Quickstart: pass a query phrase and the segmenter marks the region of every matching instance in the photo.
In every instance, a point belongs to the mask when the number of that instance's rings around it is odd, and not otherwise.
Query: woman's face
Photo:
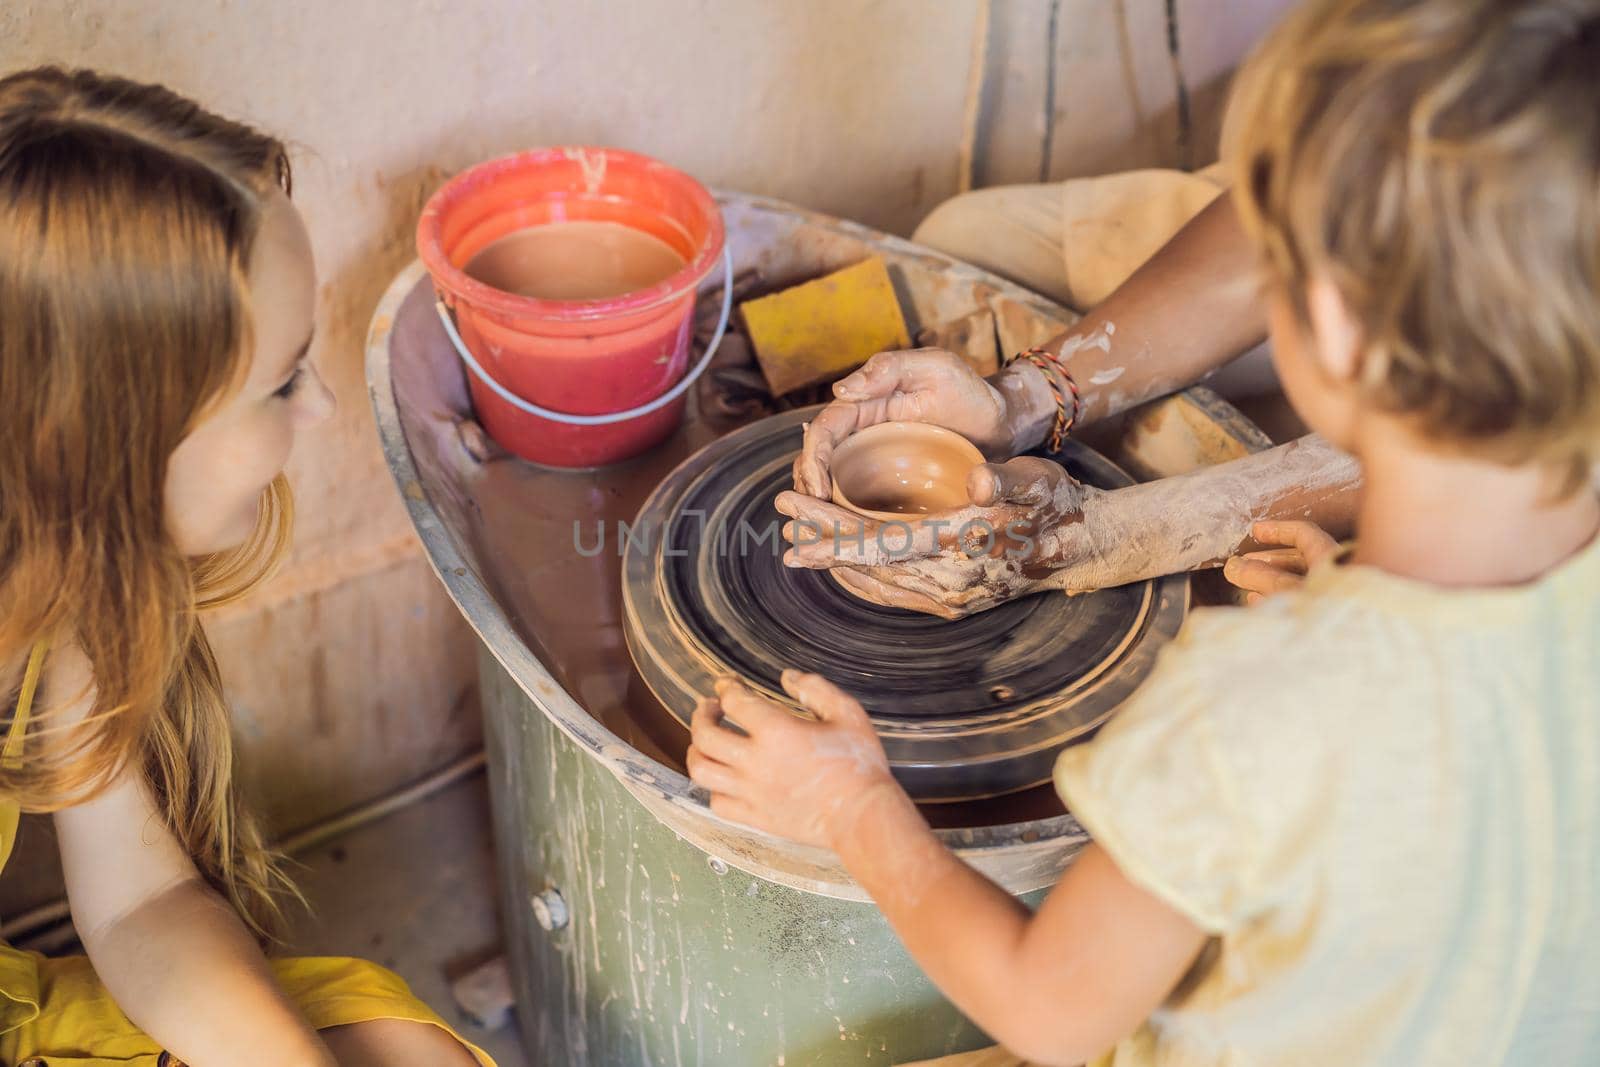
[[[254,343],[244,385],[220,404],[177,447],[169,460],[164,503],[168,531],[184,555],[196,556],[232,548],[246,541],[256,526],[262,492],[285,467],[297,430],[326,420],[334,409],[333,397],[307,359],[313,331],[316,281],[309,237],[298,212],[283,193],[274,191],[256,241],[249,275]]]

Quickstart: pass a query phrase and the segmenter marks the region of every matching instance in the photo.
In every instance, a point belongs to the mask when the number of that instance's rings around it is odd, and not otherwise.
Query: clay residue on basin
[[[472,534],[486,568],[485,580],[524,640],[573,697],[601,723],[647,755],[682,772],[688,736],[663,710],[634,670],[622,629],[619,537],[628,536],[621,524],[631,524],[645,497],[672,467],[718,434],[696,418],[689,418],[676,434],[652,452],[626,463],[588,471],[555,470],[504,457],[485,462],[473,484]]]

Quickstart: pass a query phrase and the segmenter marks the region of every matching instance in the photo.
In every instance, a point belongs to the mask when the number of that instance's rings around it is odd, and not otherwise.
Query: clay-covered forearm
[[[1121,490],[1088,493],[1082,505],[1082,520],[1066,522],[1046,534],[1046,555],[1054,571],[1048,584],[1069,591],[1091,590],[1216,565],[1231,555],[1258,547],[1249,539],[1253,523],[1271,519],[1304,519],[1316,523],[1337,538],[1347,536],[1353,525],[1360,472],[1357,462],[1314,434],[1269,450],[1223,464]]]
[[[85,949],[100,979],[128,1018],[190,1067],[250,1067],[336,1067],[331,1053],[279,987],[260,948],[229,905],[198,879],[186,879],[159,893],[116,921],[84,936]]]
[[[1267,330],[1266,311],[1259,297],[1255,251],[1238,223],[1229,195],[1224,194],[1203,210],[1105,300],[1045,347],[1060,353],[1082,396],[1081,420],[1087,424],[1188,385],[1265,340]],[[1056,411],[1044,374],[1029,363],[1016,363],[1005,369],[993,382],[1009,402],[1018,452],[1033,448],[1045,440]]]

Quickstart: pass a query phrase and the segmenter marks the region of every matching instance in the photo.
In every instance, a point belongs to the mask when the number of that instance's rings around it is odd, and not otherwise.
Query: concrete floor
[[[473,1025],[458,1011],[450,995],[450,981],[501,951],[486,776],[480,771],[438,793],[298,857],[304,868],[291,868],[314,913],[293,915],[286,953],[298,955],[350,955],[374,960],[402,975],[416,994],[468,1038],[490,1053],[501,1067],[530,1067],[514,1020],[494,1033]]]

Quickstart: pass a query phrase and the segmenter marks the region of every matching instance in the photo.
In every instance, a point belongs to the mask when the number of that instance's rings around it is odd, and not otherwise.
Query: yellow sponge
[[[838,378],[880,351],[910,347],[908,331],[884,262],[876,257],[823,277],[740,305],[748,335],[773,397],[777,397],[806,386]]]

